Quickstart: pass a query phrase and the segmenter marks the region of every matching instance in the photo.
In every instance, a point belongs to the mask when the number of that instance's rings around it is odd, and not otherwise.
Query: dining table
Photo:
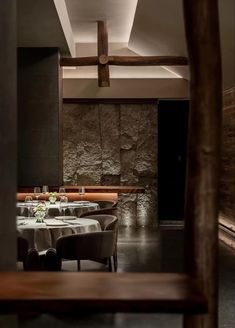
[[[80,216],[84,213],[90,211],[96,210],[100,208],[98,203],[87,201],[77,201],[69,202],[61,204],[60,200],[55,202],[56,203],[51,203],[48,201],[44,201],[40,203],[46,204],[45,205],[47,210],[47,212],[46,216],[54,217],[53,213],[57,213],[55,214],[58,215],[64,211],[68,215],[74,215],[79,217]],[[40,202],[34,200],[33,200],[29,202],[17,202],[17,215],[22,216],[32,216],[34,211],[34,209]]]
[[[51,248],[55,248],[57,239],[62,236],[80,233],[101,231],[101,227],[98,221],[93,219],[87,218],[80,218],[73,216],[60,216],[52,218],[47,218],[41,223],[37,223],[35,217],[31,217],[17,216],[17,231],[18,235],[23,237],[27,240],[29,244],[29,248],[35,248],[40,253],[44,253],[47,249]]]

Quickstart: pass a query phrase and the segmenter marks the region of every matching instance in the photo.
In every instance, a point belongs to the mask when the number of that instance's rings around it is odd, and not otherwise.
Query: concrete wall
[[[18,119],[18,186],[52,185],[60,185],[62,181],[62,168],[61,111],[61,107],[62,101],[58,49],[54,48],[18,48],[18,106],[19,110]]]
[[[64,183],[74,185],[132,185],[147,186],[147,190],[146,194],[119,194],[119,204],[120,224],[127,226],[152,226],[157,225],[157,104],[151,104],[64,104],[63,109],[64,160]]]
[[[99,88],[97,79],[63,79],[63,97],[66,98],[156,98],[165,98],[180,99],[189,97],[189,86],[188,81],[183,79],[179,79],[175,78],[176,79],[111,79],[109,88]]]

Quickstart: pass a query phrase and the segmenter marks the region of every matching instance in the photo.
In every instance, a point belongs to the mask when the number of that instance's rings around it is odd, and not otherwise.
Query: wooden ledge
[[[144,187],[136,186],[84,186],[86,192],[98,192],[103,193],[101,192],[108,193],[108,192],[115,193],[145,193],[145,189]],[[78,191],[78,188],[80,188],[80,186],[65,186],[66,190],[69,192],[74,191]]]
[[[0,313],[17,313],[36,312],[43,313],[72,312],[74,313],[87,311],[92,312],[130,312],[195,313],[193,314],[204,313],[208,310],[205,298],[195,285],[191,278],[184,274],[142,273],[111,273],[43,272],[0,272]]]
[[[86,193],[145,193],[145,188],[140,186],[63,186],[66,188],[66,192],[78,192],[78,188],[84,187]],[[18,192],[33,192],[33,187],[26,187],[20,186],[22,187],[18,187]],[[59,187],[59,186],[49,186],[49,190],[52,191],[57,191],[58,193]]]

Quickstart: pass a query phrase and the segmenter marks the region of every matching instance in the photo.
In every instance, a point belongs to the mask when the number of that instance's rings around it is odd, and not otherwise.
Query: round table
[[[30,248],[36,248],[40,252],[44,251],[51,247],[55,248],[56,240],[61,236],[80,233],[86,232],[90,232],[101,231],[101,228],[99,222],[95,220],[87,218],[73,218],[68,216],[67,219],[63,216],[64,220],[56,219],[45,219],[43,223],[36,223],[36,217],[28,218],[18,217],[17,222],[17,226],[18,234],[28,240]]]
[[[75,215],[74,209],[75,210],[76,208],[76,216],[80,216],[84,213],[88,211],[91,211],[99,209],[99,204],[97,203],[86,201],[75,201],[73,202],[68,202],[66,205],[66,215]],[[22,202],[18,202],[17,205],[17,214],[20,215],[27,215],[28,211],[28,207],[29,208],[33,209],[38,203],[37,201],[33,201],[28,203]],[[51,204],[51,203],[47,201],[43,203],[45,203],[49,213],[49,217],[54,216],[53,213],[53,209],[58,211],[56,212],[59,212],[60,208],[60,202],[56,200],[55,204]],[[59,216],[59,213],[55,214]]]

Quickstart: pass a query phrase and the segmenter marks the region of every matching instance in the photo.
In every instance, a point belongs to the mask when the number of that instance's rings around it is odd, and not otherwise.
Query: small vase
[[[50,196],[49,199],[50,204],[55,204],[57,198],[54,196]]]
[[[35,213],[36,221],[36,223],[43,223],[44,221],[45,213],[43,211],[39,211]]]

